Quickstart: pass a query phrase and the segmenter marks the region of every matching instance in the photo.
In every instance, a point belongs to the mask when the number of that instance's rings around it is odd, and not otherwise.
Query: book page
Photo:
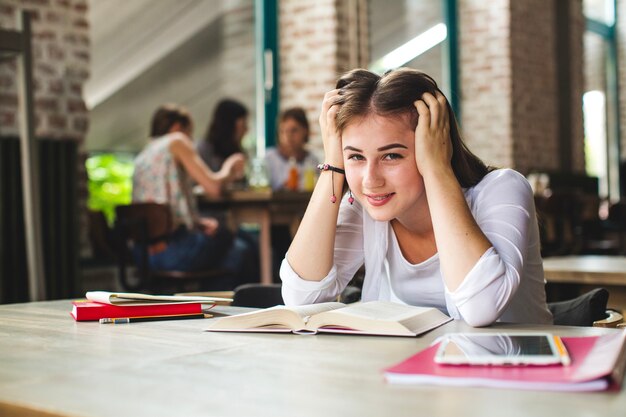
[[[253,331],[257,329],[268,331],[272,329],[283,329],[288,328],[294,331],[306,328],[306,321],[311,315],[345,306],[345,304],[332,302],[330,303],[324,303],[291,307],[277,306],[261,310],[221,318],[212,323],[207,330],[244,330]]]
[[[340,309],[322,313],[312,317],[307,324],[307,330],[321,329],[331,332],[346,332],[403,336],[414,336],[439,326],[451,320],[450,318],[436,309],[427,307],[418,307],[382,301],[372,301],[363,303],[356,303]]]
[[[293,311],[299,315],[306,322],[308,317],[328,311],[333,310],[344,308],[347,306],[343,303],[335,302],[327,302],[323,303],[306,305],[299,306],[285,307]]]

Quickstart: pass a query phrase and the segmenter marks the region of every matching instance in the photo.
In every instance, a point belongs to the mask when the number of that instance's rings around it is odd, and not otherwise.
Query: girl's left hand
[[[450,136],[450,126],[447,102],[446,98],[438,90],[435,96],[429,93],[425,93],[420,100],[415,101],[414,104],[418,113],[418,123],[415,132],[415,156],[418,169],[423,177],[438,169],[451,167],[452,147]]]

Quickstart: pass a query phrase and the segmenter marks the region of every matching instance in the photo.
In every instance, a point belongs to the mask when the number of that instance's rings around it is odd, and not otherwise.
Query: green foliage
[[[118,205],[129,204],[132,198],[132,176],[134,168],[132,161],[128,158],[124,159],[112,154],[100,154],[88,158],[86,162],[87,173],[89,180],[88,188],[89,192],[88,207],[93,210],[99,210],[103,211],[109,223],[112,224],[115,216],[115,207]]]

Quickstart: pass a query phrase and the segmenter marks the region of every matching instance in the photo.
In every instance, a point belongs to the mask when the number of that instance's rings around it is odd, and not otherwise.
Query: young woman
[[[468,150],[462,141],[451,107],[432,78],[416,70],[399,69],[380,76],[358,68],[340,78],[335,89],[325,94],[320,120],[325,156],[321,174],[302,222],[282,265],[283,297],[287,304],[304,304],[332,300],[342,291],[358,269],[365,265],[362,300],[388,300],[422,306],[433,306],[473,326],[488,325],[497,320],[528,323],[551,323],[552,318],[546,304],[539,236],[532,191],[525,178],[514,170],[489,168]],[[341,199],[345,180],[350,191]]]
[[[243,104],[235,100],[229,99],[222,99],[216,106],[212,119],[209,125],[204,139],[198,143],[198,153],[209,167],[215,171],[219,171],[224,163],[231,155],[243,152],[242,143],[242,139],[248,131],[248,110]]]
[[[197,154],[191,139],[193,127],[191,116],[182,106],[167,104],[158,108],[153,115],[150,134],[151,140],[136,158],[133,176],[133,202],[155,202],[169,204],[173,215],[174,226],[167,245],[160,247],[151,253],[149,261],[151,268],[157,270],[162,269],[188,271],[195,271],[218,266],[237,268],[241,258],[237,244],[227,230],[221,227],[216,219],[200,216],[197,210],[195,197],[192,192],[191,179],[200,184],[208,195],[215,196],[219,195],[223,184],[242,176],[245,160],[243,154],[234,154],[227,158],[219,171],[215,172],[208,168]],[[256,277],[239,277],[243,280],[250,280]]]
[[[278,130],[278,142],[277,146],[267,150],[265,158],[270,177],[272,189],[276,190],[286,188],[286,184],[288,180],[289,172],[293,160],[299,172],[299,189],[304,189],[304,172],[309,167],[314,167],[318,162],[317,158],[304,148],[309,138],[309,124],[304,110],[299,107],[294,107],[283,111],[279,117]]]

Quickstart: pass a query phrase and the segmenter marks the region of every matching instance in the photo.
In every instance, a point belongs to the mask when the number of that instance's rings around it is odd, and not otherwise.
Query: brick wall
[[[311,127],[310,148],[321,156],[322,146],[318,122],[319,113],[322,99],[326,91],[333,89],[338,75],[352,67],[363,66],[368,63],[367,42],[367,19],[366,2],[361,0],[320,0],[313,2],[297,0],[280,0],[279,5],[280,92],[281,109],[299,105],[305,109]],[[353,7],[358,4],[358,11]]]
[[[553,156],[559,152],[558,121],[558,88],[556,75],[557,67],[556,53],[555,10],[552,1],[538,0],[526,0],[524,1],[511,1],[509,5],[511,15],[509,36],[511,59],[509,63],[511,71],[512,92],[510,106],[512,106],[512,165],[523,173],[534,169],[543,170],[555,170],[559,168],[559,158]]]
[[[512,167],[524,173],[534,170],[560,170],[559,161],[558,90],[556,61],[555,0],[527,0],[523,1],[497,0],[486,2],[475,0],[460,0],[458,5],[462,127],[467,142],[471,149],[489,164]],[[583,25],[581,3],[577,0],[570,4],[571,103],[572,169],[576,171],[584,170],[583,136],[581,103],[582,95],[582,37]]]
[[[35,116],[36,121],[35,134],[37,138],[77,141],[82,148],[88,125],[88,114],[82,96],[82,87],[89,74],[89,44],[88,23],[86,19],[87,5],[86,0],[2,0],[0,7],[0,26],[4,29],[15,29],[18,12],[22,9],[33,11],[32,30],[33,67]],[[0,61],[0,139],[17,136],[19,132],[17,113],[18,99],[16,85],[16,60]],[[83,181],[79,184],[79,191],[81,212],[85,213],[86,191],[86,175],[82,157],[77,168]],[[86,215],[81,217],[81,241],[86,242]]]
[[[619,119],[620,133],[621,159],[626,161],[626,1],[622,0],[618,0],[616,13],[617,19],[616,26],[616,30],[618,53],[618,67],[620,70],[618,77],[619,99]]]
[[[88,26],[86,16],[87,0],[4,0],[0,9],[0,26],[6,29],[15,29],[18,10],[22,8],[33,12],[32,29],[34,94],[36,121],[35,135],[39,137],[55,138],[82,141],[88,126],[88,116],[82,97],[82,86],[89,74],[89,49]],[[16,76],[16,65],[14,61],[0,63],[0,99],[3,105],[0,111],[0,136],[18,135]]]
[[[476,0],[460,0],[458,6],[459,28],[459,65],[461,90],[460,94],[462,114],[461,125],[464,137],[469,147],[487,163],[499,166],[514,166],[512,119],[512,76],[510,44],[509,40],[510,12],[508,0],[495,0],[487,2]]]
[[[570,52],[572,59],[570,67],[570,94],[572,117],[571,131],[572,135],[572,167],[574,172],[584,172],[585,168],[584,139],[583,111],[582,106],[582,96],[584,92],[584,48],[583,39],[585,31],[585,22],[581,0],[570,2]]]

